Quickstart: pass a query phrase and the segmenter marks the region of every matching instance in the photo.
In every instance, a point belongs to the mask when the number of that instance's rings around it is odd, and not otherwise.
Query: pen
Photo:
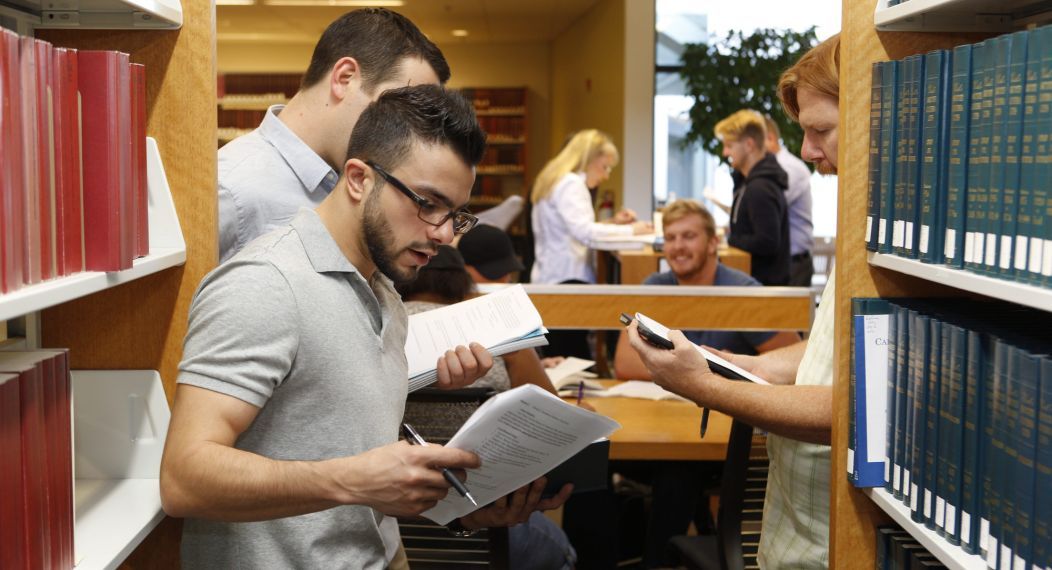
[[[477,508],[478,504],[467,488],[453,473],[449,468],[441,468],[441,471],[446,481],[462,496],[470,501]],[[412,445],[427,446],[426,442],[411,425],[403,422],[402,427],[403,434],[406,440]]]
[[[581,404],[583,397],[584,384],[583,380],[579,382],[578,387],[577,393],[576,404],[579,407]]]
[[[703,408],[701,423],[700,428],[700,437],[704,438],[707,430],[707,426],[708,422],[710,409],[706,407],[707,408]]]

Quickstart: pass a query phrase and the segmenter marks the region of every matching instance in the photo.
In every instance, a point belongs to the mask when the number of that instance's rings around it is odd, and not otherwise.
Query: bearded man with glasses
[[[339,183],[316,210],[301,209],[291,223],[259,238],[203,279],[193,302],[161,473],[162,504],[169,515],[186,518],[181,555],[184,568],[385,568],[387,563],[380,525],[385,516],[419,515],[445,496],[450,486],[436,467],[476,468],[480,459],[470,452],[437,446],[412,446],[396,440],[407,393],[405,347],[407,315],[391,282],[413,279],[439,247],[476,222],[464,209],[486,141],[469,103],[458,93],[427,85],[388,90],[363,112],[353,132]],[[541,500],[543,479],[458,521],[461,529],[524,523],[533,510],[561,506],[570,492],[569,486],[553,499]],[[465,387],[489,370],[493,357],[478,344],[449,350],[437,363],[441,387]]]

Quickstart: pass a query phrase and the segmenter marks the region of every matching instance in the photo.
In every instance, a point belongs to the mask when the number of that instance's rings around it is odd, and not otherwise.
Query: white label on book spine
[[[1000,564],[1000,570],[1011,570],[1011,562],[1013,559],[1013,554],[1011,548],[1002,543],[1001,547]]]
[[[921,253],[928,253],[929,245],[929,235],[930,229],[928,225],[921,225],[920,234],[919,244],[919,248]]]
[[[962,510],[961,515],[961,538],[962,542],[967,543],[971,542],[970,530],[971,532],[970,519],[970,514],[967,512]]]
[[[854,475],[854,449],[848,447],[847,456],[847,463],[846,470],[849,475]]]
[[[1015,555],[1014,560],[1013,570],[1027,570],[1027,565],[1024,559],[1018,555]]]
[[[906,222],[905,225],[904,247],[907,249],[912,250],[914,246],[913,241],[914,230],[912,222]]]
[[[987,538],[986,559],[988,568],[997,569],[998,540],[993,536],[988,534]]]
[[[929,489],[923,489],[923,513],[926,518],[930,518],[932,515],[932,495]]]
[[[886,483],[891,480],[890,476],[891,466],[890,462],[885,456],[884,471],[884,479]]]
[[[1025,236],[1016,236],[1014,268],[1020,270],[1026,270],[1027,266],[1027,247],[1028,241]]]
[[[903,492],[908,494],[911,486],[910,478],[910,474],[909,470],[904,467],[903,472],[902,486]]]
[[[988,266],[993,267],[997,265],[997,255],[996,246],[997,242],[995,234],[987,234],[986,241],[984,264]]]
[[[873,216],[867,216],[866,221],[865,241],[869,241],[872,237],[873,221]]]
[[[1029,256],[1028,271],[1034,273],[1041,273],[1043,239],[1037,238],[1030,238],[1029,248]]]
[[[1000,269],[1009,269],[1012,265],[1011,251],[1012,243],[1012,236],[1002,236],[1000,250]]]
[[[975,241],[972,262],[976,264],[982,264],[984,260],[984,234],[980,232],[975,232]]]
[[[946,515],[945,507],[945,503],[944,499],[940,497],[936,497],[935,521],[935,525],[940,528],[945,528],[945,513]]]
[[[910,510],[915,512],[918,511],[918,486],[915,484],[910,484]]]
[[[882,218],[878,223],[878,244],[886,244],[886,232],[887,220]]]
[[[903,221],[897,220],[894,223],[893,227],[892,246],[895,247],[903,247],[904,241],[905,225]]]
[[[1042,274],[1046,276],[1052,275],[1052,240],[1044,240],[1043,247],[1043,253]]]
[[[955,244],[955,230],[947,227],[944,248],[945,257],[952,259],[956,257]]]
[[[980,517],[979,536],[979,547],[983,550],[987,549],[989,541],[989,520]]]
[[[946,510],[945,529],[950,536],[954,536],[956,533],[956,512],[955,507],[951,504],[947,503]]]
[[[901,470],[899,465],[895,465],[893,469],[893,489],[898,492],[901,488]]]
[[[968,232],[965,234],[964,255],[964,262],[969,263],[973,261],[974,257],[975,236],[974,232]]]

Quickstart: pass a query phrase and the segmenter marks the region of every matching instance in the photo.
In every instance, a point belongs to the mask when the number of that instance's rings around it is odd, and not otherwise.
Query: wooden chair
[[[473,536],[464,538],[452,536],[444,527],[422,518],[399,518],[399,526],[402,540],[410,566],[414,570],[441,570],[465,568],[485,568],[506,569],[509,564],[507,528],[487,528]],[[426,388],[409,394],[403,421],[412,425],[427,441],[442,444],[447,443],[466,420],[493,392],[488,389],[441,390]]]
[[[768,463],[766,451],[766,436],[755,435],[753,427],[736,419],[732,425],[720,488],[720,501],[715,534],[695,536],[678,536],[670,539],[667,550],[667,562],[692,569],[709,570],[742,570],[759,567],[756,559],[760,536],[764,497],[766,490]]]

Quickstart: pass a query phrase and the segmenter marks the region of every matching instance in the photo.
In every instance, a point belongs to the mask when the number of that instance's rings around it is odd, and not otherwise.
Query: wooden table
[[[699,460],[724,461],[732,418],[715,411],[710,412],[708,427],[704,440],[699,437],[701,409],[692,403],[677,401],[658,401],[630,398],[585,397],[585,401],[598,412],[619,422],[622,427],[611,435],[610,460]],[[603,380],[604,385],[612,386],[620,383],[615,380]]]
[[[651,246],[646,246],[639,250],[606,251],[601,250],[597,252],[597,262],[596,274],[600,283],[607,282],[610,266],[616,262],[620,267],[620,284],[640,284],[651,274],[658,271],[660,261],[663,257],[663,253],[654,251]],[[751,270],[751,258],[750,254],[740,249],[729,246],[718,250],[717,254],[721,263],[749,274]]]

